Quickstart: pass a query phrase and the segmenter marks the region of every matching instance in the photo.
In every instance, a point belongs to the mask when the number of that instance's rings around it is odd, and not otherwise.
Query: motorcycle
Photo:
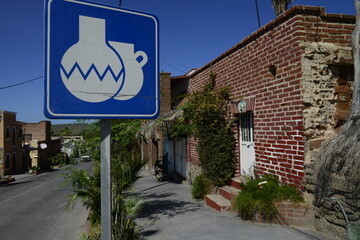
[[[155,176],[159,182],[162,182],[164,179],[164,169],[163,165],[160,160],[157,160],[155,163],[154,168]]]

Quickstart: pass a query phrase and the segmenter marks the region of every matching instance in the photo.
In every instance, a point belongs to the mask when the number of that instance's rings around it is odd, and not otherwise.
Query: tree
[[[61,136],[70,136],[71,134],[70,129],[69,131],[68,127],[65,127],[61,129]]]
[[[288,8],[288,7],[293,0],[272,0],[272,5],[275,10],[275,12],[277,16],[281,14],[287,10]]]

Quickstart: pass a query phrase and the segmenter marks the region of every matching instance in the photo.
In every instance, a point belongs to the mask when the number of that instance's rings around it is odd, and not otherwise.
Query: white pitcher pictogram
[[[146,64],[148,59],[146,54],[142,51],[138,51],[134,53],[134,44],[123,43],[117,42],[110,42],[109,43],[120,55],[124,61],[126,72],[126,79],[120,91],[114,98],[118,100],[127,100],[132,98],[138,94],[142,87],[143,83],[143,74],[142,67]],[[140,62],[137,61],[140,56],[141,58]]]

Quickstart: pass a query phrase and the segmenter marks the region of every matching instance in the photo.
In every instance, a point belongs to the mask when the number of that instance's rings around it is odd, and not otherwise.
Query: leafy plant
[[[275,176],[271,175],[265,175],[264,177],[256,179],[252,179],[244,183],[241,183],[240,185],[242,189],[235,201],[235,207],[238,211],[240,217],[245,220],[255,220],[257,216],[260,216],[263,220],[267,221],[271,221],[275,216],[277,212],[275,205],[276,202],[283,200],[289,200],[296,203],[304,201],[299,191],[295,188],[288,185],[280,184],[278,180]]]
[[[192,93],[189,97],[189,101],[184,107],[184,118],[179,120],[178,124],[175,128],[177,131],[181,129],[186,130],[188,135],[195,137],[197,142],[197,150],[199,154],[199,160],[204,174],[211,182],[215,186],[223,186],[232,176],[236,166],[235,155],[235,140],[232,131],[231,123],[228,119],[226,106],[230,96],[230,92],[227,87],[216,89],[214,79],[217,75],[213,72],[210,76],[210,82],[206,84],[204,90]]]
[[[289,5],[291,4],[293,0],[272,0],[272,5],[275,10],[275,12],[277,16],[281,14],[287,10]]]
[[[201,175],[196,176],[193,183],[192,188],[192,195],[194,199],[204,199],[206,195],[210,193],[211,191],[211,184],[210,180],[205,177],[204,174],[199,174]]]
[[[100,225],[100,221],[101,211],[100,207],[101,201],[101,197],[100,180],[101,182],[100,173],[100,164],[96,163],[93,169],[93,173],[91,174],[86,171],[87,170],[81,169],[79,170],[74,168],[70,168],[70,172],[64,175],[65,179],[64,185],[65,184],[70,181],[74,189],[74,193],[69,195],[69,198],[67,202],[67,208],[72,207],[79,197],[82,201],[83,205],[89,210],[89,219],[92,226]]]
[[[126,196],[133,182],[139,177],[138,172],[144,164],[140,161],[131,164],[113,160],[112,165],[112,230],[114,239],[138,239],[134,236],[139,236],[139,231],[138,231],[134,220],[139,208],[139,201],[136,199],[127,199]],[[67,181],[70,181],[74,189],[74,193],[71,194],[67,202],[67,208],[72,207],[79,197],[82,201],[83,205],[89,210],[89,218],[92,228],[96,229],[101,223],[101,194],[100,183],[101,179],[100,172],[100,163],[96,161],[92,175],[85,170],[71,169],[69,173],[65,177]],[[92,232],[92,235],[97,236],[96,232]],[[132,238],[128,238],[124,236],[132,236]]]
[[[140,139],[136,138],[136,134],[139,130],[141,125],[141,120],[112,120],[111,145],[111,153],[113,158],[122,159],[136,159],[141,158],[141,144]]]
[[[111,157],[118,159],[133,159],[140,158],[141,156],[140,140],[136,138],[136,134],[139,130],[141,125],[141,120],[111,120]],[[97,158],[94,155],[100,156],[100,120],[92,123],[84,133],[84,138],[86,146],[86,154],[94,157],[92,158]]]

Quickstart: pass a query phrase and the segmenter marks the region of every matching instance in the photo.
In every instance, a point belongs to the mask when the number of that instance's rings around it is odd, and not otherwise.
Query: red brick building
[[[330,231],[345,221],[336,213],[329,213],[328,207],[325,214],[315,216],[316,209],[311,204],[316,182],[311,172],[320,146],[325,140],[329,139],[348,118],[351,107],[354,74],[351,41],[351,36],[355,26],[355,16],[326,13],[323,7],[295,6],[270,22],[206,65],[183,76],[162,79],[170,82],[172,108],[180,102],[175,99],[183,94],[201,90],[215,73],[215,88],[229,87],[232,95],[227,107],[234,129],[233,133],[236,140],[237,167],[233,175],[254,174],[274,174],[282,181],[304,190],[304,195],[307,202],[301,205],[282,203],[278,204],[279,216],[285,224],[307,226]],[[186,179],[190,183],[201,172],[195,140],[190,138],[169,139],[162,123],[171,125],[175,110],[168,112],[164,111],[159,121],[151,121],[142,130],[148,141],[143,144],[143,157],[151,162],[157,159],[162,159],[170,176],[174,174]],[[206,203],[218,210],[229,209],[234,195],[239,191],[227,186],[218,190],[218,195],[210,194],[205,199]],[[234,178],[232,186],[239,185]],[[157,146],[151,148],[150,143]],[[167,98],[164,104],[169,104]]]
[[[236,120],[234,134],[237,142],[236,147],[238,163],[236,174],[251,173],[254,165],[257,174],[276,174],[282,181],[301,187],[305,185],[304,171],[305,165],[314,159],[313,154],[323,141],[333,134],[347,117],[351,104],[352,84],[353,78],[351,48],[351,35],[354,28],[355,16],[325,13],[324,7],[294,6],[286,12],[267,24],[215,59],[188,76],[189,89],[190,93],[201,89],[208,80],[211,72],[216,73],[216,87],[229,86],[232,94],[232,103],[228,106]],[[191,173],[199,164],[194,140],[188,138],[187,145],[187,169],[193,177],[197,172]]]

